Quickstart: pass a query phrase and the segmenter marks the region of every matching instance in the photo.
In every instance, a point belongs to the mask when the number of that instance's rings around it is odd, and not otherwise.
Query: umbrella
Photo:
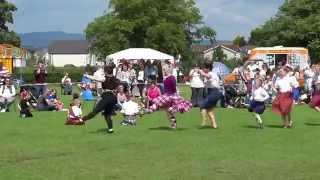
[[[230,69],[224,64],[220,62],[215,62],[213,63],[213,67],[212,71],[214,72],[222,78],[223,78],[227,75],[230,74]]]

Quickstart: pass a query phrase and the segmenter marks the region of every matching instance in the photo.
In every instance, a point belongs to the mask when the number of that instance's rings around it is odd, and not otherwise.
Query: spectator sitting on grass
[[[62,111],[63,109],[64,104],[62,102],[58,96],[57,95],[56,90],[52,89],[49,91],[48,92],[48,98],[50,105],[54,105],[55,106],[57,111]]]
[[[121,84],[118,88],[117,99],[118,108],[121,109],[123,104],[123,103],[127,101],[127,98],[124,86],[122,85]]]
[[[87,85],[83,91],[81,93],[81,97],[86,101],[91,101],[95,100],[93,93],[90,87],[90,85]]]
[[[13,103],[15,99],[16,93],[15,87],[11,84],[10,79],[6,78],[3,85],[0,86],[0,108],[1,112],[9,112],[9,108]]]
[[[36,108],[38,111],[53,111],[57,110],[55,105],[51,103],[49,99],[48,98],[49,93],[48,91],[44,93],[45,94],[40,95],[37,101],[37,105]]]
[[[146,106],[148,109],[150,105],[151,107],[153,103],[153,100],[160,96],[161,96],[161,92],[159,87],[156,85],[155,81],[152,81],[147,90],[147,97]]]
[[[134,97],[132,95],[128,95],[126,99],[128,100],[122,104],[122,108],[121,112],[124,116],[124,120],[121,123],[121,125],[132,125],[132,126],[136,125],[137,115],[138,115],[140,111],[139,110],[139,104],[134,101]]]
[[[31,114],[32,102],[32,98],[30,92],[29,93],[26,89],[22,88],[21,87],[20,94],[20,101],[19,105],[20,107],[20,117],[25,118],[33,117],[32,112]]]

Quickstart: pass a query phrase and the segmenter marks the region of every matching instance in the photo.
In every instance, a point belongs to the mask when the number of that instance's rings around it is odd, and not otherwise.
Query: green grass
[[[7,180],[11,179],[50,180],[79,180],[140,179],[181,179],[186,180],[211,179],[224,180],[222,179],[265,180],[320,179],[320,161],[319,156],[320,140],[320,122],[319,115],[307,107],[300,106],[294,109],[295,129],[280,129],[281,120],[268,110],[263,117],[266,125],[264,130],[254,129],[255,123],[251,115],[244,109],[216,109],[216,115],[220,126],[218,130],[198,128],[201,122],[199,110],[195,109],[188,113],[178,116],[178,130],[174,131],[168,129],[168,123],[163,112],[159,112],[145,116],[139,120],[137,127],[122,127],[119,124],[122,116],[115,117],[115,134],[109,135],[104,132],[105,123],[100,115],[82,127],[72,127],[64,125],[66,112],[34,112],[35,118],[26,120],[20,119],[15,112],[0,114],[0,179]],[[85,104],[85,113],[91,109],[92,104]],[[188,95],[188,90],[184,89],[183,94]],[[68,98],[64,97],[65,102],[68,103]]]

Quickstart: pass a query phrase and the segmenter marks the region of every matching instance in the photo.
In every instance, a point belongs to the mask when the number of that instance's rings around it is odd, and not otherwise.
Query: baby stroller
[[[37,104],[37,98],[33,95],[36,94],[36,90],[33,86],[29,85],[31,86],[21,86],[20,88],[20,92],[23,92],[21,91],[26,90],[28,93],[28,101],[30,105],[34,108],[36,108]]]
[[[228,104],[236,108],[245,108],[246,106],[246,102],[245,104],[247,94],[247,90],[246,86],[244,82],[241,78],[238,78],[236,82],[234,84],[230,84],[225,86],[225,93],[226,99]]]

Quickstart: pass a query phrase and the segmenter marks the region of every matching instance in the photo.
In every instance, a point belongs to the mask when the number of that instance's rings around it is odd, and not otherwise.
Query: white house
[[[221,44],[223,45],[218,45],[209,49],[205,50],[203,55],[205,59],[210,59],[211,61],[214,52],[216,49],[220,47],[223,52],[226,56],[228,58],[226,58],[227,60],[236,59],[241,59],[241,49],[235,46],[231,45],[227,45]]]
[[[82,66],[86,66],[87,64],[91,64],[91,65],[95,64],[96,59],[94,55],[90,54],[89,49],[89,44],[87,41],[83,40],[60,40],[58,41],[54,41],[50,44],[48,53],[49,55],[49,64],[50,64],[56,67],[63,67],[66,65],[73,65],[78,67]]]

